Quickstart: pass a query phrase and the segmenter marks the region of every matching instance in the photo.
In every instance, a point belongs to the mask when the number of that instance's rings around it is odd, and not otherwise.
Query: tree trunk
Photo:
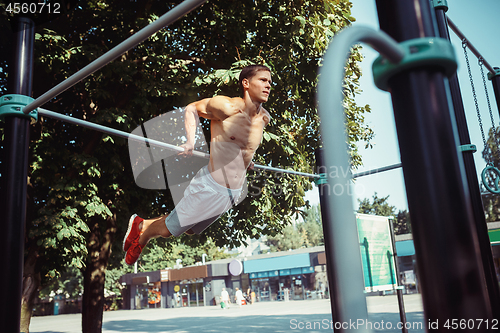
[[[113,216],[107,219],[105,231],[100,225],[103,221],[99,217],[93,216],[90,221],[90,233],[88,241],[88,249],[89,257],[86,268],[84,272],[84,291],[82,299],[82,333],[102,333],[103,308],[105,300],[104,291],[106,269],[111,250],[112,242],[116,233],[116,213]]]
[[[29,332],[30,320],[31,320],[34,302],[35,297],[37,296],[41,281],[41,277],[39,271],[36,270],[36,266],[38,258],[37,250],[30,250],[26,259],[25,259],[23,279],[23,287],[21,303],[21,315],[20,332]]]

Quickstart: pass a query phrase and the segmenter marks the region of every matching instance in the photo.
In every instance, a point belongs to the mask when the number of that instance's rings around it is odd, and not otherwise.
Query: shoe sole
[[[125,252],[128,251],[125,248],[125,243],[131,231],[135,218],[136,216],[137,218],[137,214],[133,214],[129,220],[128,228],[123,241],[123,245],[122,247]]]

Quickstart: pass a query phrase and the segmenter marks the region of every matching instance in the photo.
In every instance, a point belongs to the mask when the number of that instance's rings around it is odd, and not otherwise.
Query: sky
[[[364,91],[355,101],[360,105],[369,104],[372,110],[366,117],[366,122],[375,131],[374,145],[373,149],[364,150],[364,145],[360,145],[359,149],[363,160],[363,164],[355,173],[401,162],[400,157],[392,106],[389,93],[382,91],[375,87],[371,71],[372,62],[378,57],[378,53],[374,51],[366,44],[362,44],[364,60],[361,64],[363,74],[360,81],[360,88]],[[448,0],[449,9],[447,15],[482,55],[484,59],[494,67],[500,67],[500,45],[497,41],[500,24],[498,17],[500,10],[500,0]],[[379,197],[389,196],[388,203],[400,210],[408,209],[403,174],[401,168],[391,171],[358,178],[356,182],[353,199],[354,207],[358,208],[358,199],[371,198],[376,192]],[[458,60],[458,75],[471,141],[478,149],[474,156],[479,179],[481,172],[486,165],[482,156],[483,144],[467,69],[461,42],[450,29],[452,41]],[[353,0],[352,16],[357,19],[353,24],[379,29],[375,0]],[[486,134],[491,125],[487,101],[477,59],[469,50],[469,58],[478,102]],[[491,83],[487,80],[488,92],[496,126],[499,126],[499,113]],[[308,191],[306,199],[310,199],[311,205],[319,202],[317,190]]]

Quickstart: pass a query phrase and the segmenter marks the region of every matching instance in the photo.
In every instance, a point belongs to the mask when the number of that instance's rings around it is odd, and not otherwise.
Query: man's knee
[[[172,235],[166,226],[164,227],[166,228],[162,228],[160,232],[160,236],[166,238],[170,237]]]

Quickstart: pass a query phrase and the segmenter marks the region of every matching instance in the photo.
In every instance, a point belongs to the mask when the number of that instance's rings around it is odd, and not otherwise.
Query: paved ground
[[[233,307],[224,310],[214,306],[209,307],[166,309],[123,310],[104,313],[103,333],[131,332],[136,333],[153,332],[157,333],[164,332],[186,333],[215,332],[235,333],[244,332],[268,333],[283,332],[332,332],[330,300],[309,300],[307,301],[275,302],[263,302],[240,307]],[[372,325],[374,333],[385,332],[402,332],[397,326],[400,320],[396,296],[372,296],[367,298],[369,313],[369,322],[364,325]],[[30,333],[76,333],[81,332],[81,314],[35,317],[31,321]],[[405,306],[407,314],[407,322],[410,326],[409,333],[423,333],[423,315],[420,295],[404,295]]]

